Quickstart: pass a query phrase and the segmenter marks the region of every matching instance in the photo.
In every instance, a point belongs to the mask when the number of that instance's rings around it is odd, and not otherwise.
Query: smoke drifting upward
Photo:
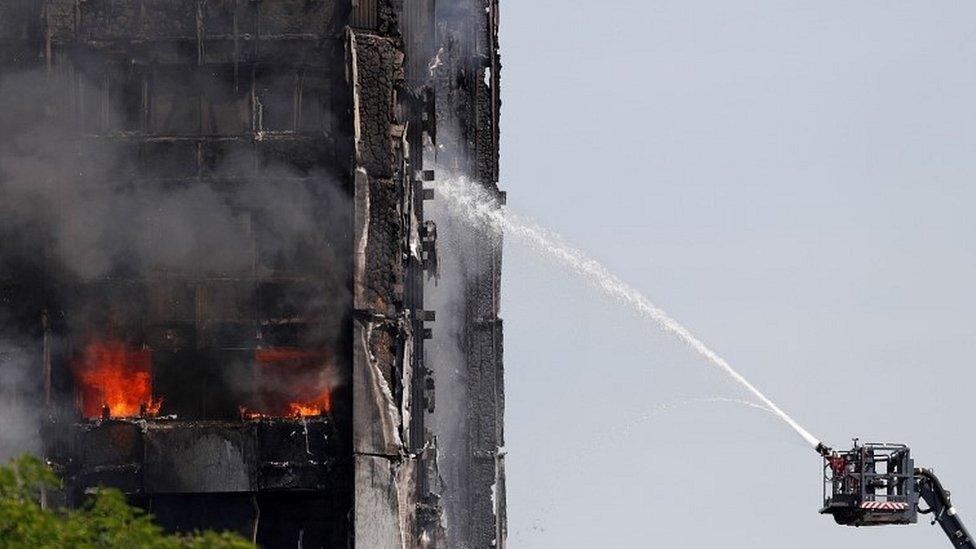
[[[124,105],[100,104],[96,115],[78,107],[86,98],[115,96],[75,73],[68,77],[55,72],[28,71],[0,77],[0,288],[0,455],[38,449],[33,434],[44,409],[42,316],[49,316],[50,349],[68,365],[93,343],[176,353],[208,348],[250,351],[220,358],[230,366],[199,379],[170,383],[170,390],[202,391],[192,385],[217,384],[205,389],[219,392],[219,386],[253,395],[245,404],[257,406],[295,392],[322,410],[331,406],[331,391],[343,382],[337,364],[350,359],[340,352],[351,307],[352,201],[338,168],[258,152],[261,138],[246,134],[196,145],[203,130],[150,137],[128,129]],[[302,356],[284,353],[256,355],[258,348],[308,348]],[[73,388],[56,381],[52,391],[71,402]],[[260,371],[253,375],[241,374],[245,364]],[[158,111],[159,124],[169,124]]]
[[[606,295],[628,306],[641,316],[656,323],[660,328],[686,345],[740,385],[798,434],[807,444],[816,449],[820,442],[733,368],[728,363],[681,324],[633,288],[608,271],[605,267],[579,250],[564,243],[558,235],[514,214],[479,187],[463,179],[455,179],[441,184],[438,189],[457,211],[471,222],[503,233],[507,236],[516,238],[575,274]]]
[[[262,253],[278,255],[281,262],[300,258],[310,244],[321,219],[335,219],[315,209],[322,204],[332,204],[335,212],[346,212],[349,200],[333,183],[314,188],[297,178],[303,175],[281,165],[260,165],[262,182],[242,178],[231,185],[222,185],[220,179],[255,170],[244,159],[231,157],[211,167],[207,183],[165,179],[188,171],[186,166],[135,165],[145,152],[126,146],[124,141],[96,138],[78,142],[78,129],[65,111],[64,90],[76,85],[46,74],[28,73],[6,77],[0,83],[0,99],[5,106],[0,115],[5,132],[0,147],[0,197],[3,211],[2,226],[6,235],[15,234],[19,245],[46,248],[71,273],[85,280],[125,271],[145,274],[150,268],[194,272],[232,272],[250,268],[249,243],[246,229],[248,207],[261,207],[267,235],[262,244]]]
[[[16,343],[5,339],[0,339],[0,463],[25,452],[36,452],[40,449],[39,430],[41,417],[35,404],[40,401],[41,387],[39,387],[40,378],[37,374],[37,365],[41,363],[41,356],[21,347]]]

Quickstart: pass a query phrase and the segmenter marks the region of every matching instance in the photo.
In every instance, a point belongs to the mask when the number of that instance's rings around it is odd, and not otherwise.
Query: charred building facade
[[[427,361],[425,348],[446,317],[430,307],[432,293],[449,291],[434,282],[440,250],[436,224],[424,215],[438,177],[463,175],[497,192],[499,85],[496,0],[11,0],[0,4],[0,353],[0,374],[19,381],[0,392],[19,409],[37,412],[41,451],[64,480],[64,505],[75,505],[99,485],[119,488],[174,532],[207,528],[236,530],[269,547],[501,547],[505,542],[501,342],[498,306],[501,241],[467,237],[471,256],[453,291],[463,313],[449,319],[460,355],[450,361]],[[432,418],[441,391],[458,403],[458,434],[442,436]],[[435,367],[464,373],[449,387],[438,387]]]

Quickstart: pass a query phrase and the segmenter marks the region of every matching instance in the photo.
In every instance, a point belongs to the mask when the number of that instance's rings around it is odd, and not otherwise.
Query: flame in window
[[[153,399],[151,373],[152,355],[150,350],[132,350],[120,341],[108,340],[93,340],[85,348],[79,357],[71,364],[80,393],[80,405],[82,414],[85,418],[152,416],[158,414],[163,399]]]

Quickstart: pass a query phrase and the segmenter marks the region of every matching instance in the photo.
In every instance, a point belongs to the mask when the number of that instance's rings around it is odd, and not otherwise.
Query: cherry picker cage
[[[824,506],[819,512],[832,515],[837,524],[859,526],[897,524],[911,524],[917,521],[918,493],[913,460],[908,447],[902,444],[872,443],[859,444],[855,438],[853,449],[842,452],[834,452],[824,456]]]

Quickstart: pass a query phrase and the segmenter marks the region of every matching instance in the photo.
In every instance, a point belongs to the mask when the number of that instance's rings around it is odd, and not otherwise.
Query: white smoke
[[[41,417],[38,411],[39,383],[41,376],[38,370],[40,364],[39,349],[33,353],[10,340],[0,339],[0,398],[0,463],[24,453],[37,453],[40,449],[40,437],[39,430]]]

